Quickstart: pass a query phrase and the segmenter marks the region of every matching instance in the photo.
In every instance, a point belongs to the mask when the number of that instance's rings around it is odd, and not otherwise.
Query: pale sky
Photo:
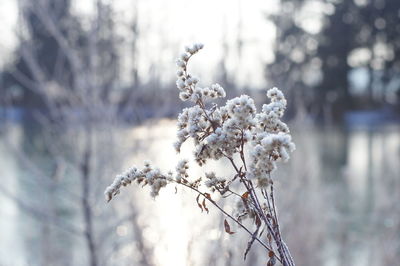
[[[204,50],[192,62],[194,74],[207,84],[218,74],[218,67],[224,47],[223,39],[229,44],[228,55],[228,68],[231,72],[238,73],[235,77],[239,86],[265,88],[264,69],[265,63],[273,60],[271,45],[275,37],[275,26],[265,19],[265,14],[276,12],[279,0],[218,0],[136,0],[108,0],[114,6],[118,21],[129,21],[132,16],[132,7],[136,1],[139,14],[139,74],[146,79],[152,66],[161,76],[163,81],[169,81],[174,78],[174,59],[178,55],[185,45],[195,42],[201,42],[205,44]],[[18,14],[16,0],[0,0],[0,7],[0,33],[2,37],[0,47],[1,65],[7,60],[16,43],[14,32]],[[93,8],[94,0],[75,0],[73,7],[74,12],[86,15],[90,15]],[[242,37],[244,44],[240,59],[235,47],[238,34]]]
[[[17,13],[18,15],[16,0],[1,0],[0,3],[0,61],[0,65],[2,65],[6,55],[8,53],[15,47],[17,41],[13,32],[15,25],[17,22]]]

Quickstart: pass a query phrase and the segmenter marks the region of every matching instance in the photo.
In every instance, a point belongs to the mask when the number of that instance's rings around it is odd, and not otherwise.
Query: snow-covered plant
[[[176,62],[178,68],[176,85],[180,92],[179,96],[182,101],[191,101],[193,106],[182,110],[178,117],[177,141],[174,146],[178,153],[182,145],[187,139],[192,139],[194,143],[194,156],[197,163],[202,166],[209,160],[216,160],[225,159],[234,169],[235,175],[231,177],[217,177],[214,172],[205,173],[203,178],[191,179],[188,174],[189,162],[185,160],[180,161],[176,167],[175,172],[164,173],[146,161],[143,168],[132,167],[122,174],[117,176],[114,181],[104,192],[108,202],[120,192],[120,188],[133,182],[151,187],[151,196],[156,197],[161,189],[169,184],[177,184],[190,189],[197,194],[196,200],[199,207],[208,211],[206,202],[210,203],[250,235],[244,259],[255,241],[262,245],[268,252],[266,259],[267,265],[274,265],[278,262],[285,266],[293,266],[294,262],[286,245],[282,240],[274,194],[274,184],[270,174],[276,169],[276,161],[288,161],[290,152],[295,149],[288,127],[281,119],[286,107],[286,101],[282,92],[276,88],[268,89],[267,96],[270,100],[270,104],[264,104],[261,112],[257,113],[253,99],[245,94],[227,101],[225,105],[220,107],[210,101],[227,96],[224,90],[218,83],[204,88],[198,86],[199,79],[188,73],[188,63],[191,57],[203,48],[203,44],[196,44],[190,47],[186,47],[185,51]],[[235,215],[227,213],[213,197],[213,193],[218,193],[227,198],[231,198],[236,201]],[[253,221],[253,230],[242,223],[245,218]],[[233,234],[226,218],[224,224],[226,233]]]

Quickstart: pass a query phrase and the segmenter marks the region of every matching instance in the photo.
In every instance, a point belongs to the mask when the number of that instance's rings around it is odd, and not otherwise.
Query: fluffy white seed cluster
[[[204,182],[204,185],[209,188],[210,188],[213,193],[218,188],[220,191],[224,189],[226,185],[226,179],[215,176],[217,175],[213,172],[208,172],[210,173],[205,173],[206,179]]]
[[[278,88],[273,88],[267,91],[267,96],[271,101],[271,103],[263,105],[261,113],[257,114],[256,118],[258,127],[264,131],[272,133],[284,132],[289,134],[289,129],[285,123],[280,120],[284,114],[286,107],[287,103],[282,92]]]
[[[184,53],[176,61],[178,68],[177,74],[178,78],[176,84],[180,91],[179,95],[182,101],[190,100],[195,104],[191,107],[186,108],[179,114],[177,123],[178,127],[177,141],[174,145],[177,152],[179,152],[183,143],[190,138],[194,141],[194,154],[196,162],[201,166],[209,159],[217,160],[223,157],[233,160],[234,155],[239,153],[244,161],[244,153],[248,151],[250,160],[247,165],[243,162],[245,173],[247,177],[258,181],[259,186],[264,186],[269,184],[270,173],[275,169],[277,161],[288,161],[290,152],[295,149],[288,126],[280,120],[284,114],[287,103],[283,94],[278,88],[268,89],[267,96],[270,100],[270,104],[264,104],[260,113],[257,112],[253,99],[245,95],[228,100],[224,106],[219,107],[215,104],[208,105],[208,101],[227,96],[224,90],[218,83],[205,88],[198,87],[199,80],[188,73],[187,68],[188,62],[191,57],[204,47],[201,43],[186,48]],[[182,160],[177,164],[175,176],[172,172],[165,175],[149,163],[145,163],[144,167],[141,171],[135,167],[129,169],[123,174],[116,177],[114,181],[105,191],[105,196],[108,201],[120,191],[121,186],[125,186],[134,181],[151,186],[151,195],[156,197],[162,187],[166,186],[168,182],[175,182],[198,188],[201,178],[192,182],[188,182],[188,160]],[[214,173],[207,173],[204,185],[214,191],[225,191],[226,180],[216,177]]]
[[[253,129],[252,148],[250,154],[251,162],[248,175],[251,178],[257,178],[259,182],[259,185],[267,185],[268,174],[276,169],[276,161],[283,161],[285,162],[289,160],[289,152],[295,151],[295,144],[292,142],[290,132],[288,126],[280,120],[284,113],[287,103],[282,92],[276,88],[272,88],[267,92],[267,96],[272,102],[268,104],[264,104],[260,113],[255,116],[256,127]]]
[[[174,145],[175,149],[179,152],[182,145],[190,136],[194,141],[197,146],[201,141],[202,133],[209,129],[212,125],[210,120],[204,115],[204,111],[199,105],[195,105],[195,106],[188,108],[183,109],[182,113],[179,114],[178,119],[178,130],[177,134],[178,140]]]
[[[139,184],[149,185],[151,189],[151,193],[150,194],[154,197],[158,195],[161,188],[166,186],[168,182],[172,177],[172,172],[167,175],[162,174],[159,169],[152,166],[150,162],[146,161],[142,170],[141,170],[134,166],[130,168],[122,174],[116,176],[116,177],[111,185],[107,187],[104,193],[107,201],[109,201],[115,196],[120,193],[120,187],[128,185],[135,181]]]
[[[199,79],[193,76],[187,72],[187,66],[189,59],[201,49],[203,48],[203,44],[195,44],[192,46],[186,47],[184,52],[176,61],[176,65],[178,66],[177,75],[177,79],[176,83],[177,87],[180,91],[179,96],[182,101],[186,101],[189,100],[196,103],[200,100],[205,101],[218,98],[225,97],[225,92],[223,88],[218,84],[214,84],[209,87],[201,88],[197,86]]]
[[[207,159],[213,159],[215,160],[225,156],[227,157],[231,157],[241,149],[242,141],[247,142],[251,139],[251,135],[249,129],[253,126],[254,122],[253,120],[256,109],[253,101],[248,95],[243,95],[228,101],[227,101],[226,105],[220,108],[216,108],[212,115],[214,128],[210,128],[210,133],[200,142],[196,145],[195,150],[196,161],[201,164],[205,163]]]
[[[287,102],[282,92],[276,88],[268,89],[267,96],[271,102],[263,105],[261,113],[257,113],[253,99],[246,95],[241,96],[227,101],[225,106],[219,107],[215,104],[208,110],[205,105],[207,100],[215,99],[226,95],[222,87],[217,84],[213,85],[209,88],[198,88],[198,78],[193,83],[191,76],[187,70],[187,63],[190,57],[200,49],[188,49],[194,52],[183,54],[177,62],[179,68],[178,73],[177,87],[181,92],[182,101],[190,100],[196,104],[192,107],[184,109],[178,117],[178,139],[174,146],[179,153],[182,144],[191,137],[195,143],[194,151],[195,159],[199,165],[203,165],[209,159],[219,159],[223,157],[228,157],[232,158],[235,153],[243,152],[243,144],[250,144],[250,159],[249,168],[246,174],[251,178],[259,179],[259,184],[265,183],[265,179],[276,167],[276,161],[288,161],[290,152],[295,149],[288,127],[281,119],[285,111]],[[202,46],[193,46],[198,48]]]
[[[105,196],[107,201],[109,201],[115,196],[120,193],[120,190],[121,186],[126,186],[138,178],[138,177],[143,178],[143,174],[135,167],[133,167],[128,169],[125,173],[116,176],[116,177],[111,185],[107,187],[104,193]]]
[[[251,158],[251,163],[249,168],[248,177],[251,178],[257,178],[260,184],[268,185],[268,183],[263,179],[268,179],[268,174],[276,169],[276,162],[281,160],[285,162],[289,159],[289,153],[295,150],[295,146],[291,139],[291,135],[281,132],[278,133],[268,134],[257,134],[254,141],[252,142],[253,148],[250,154]]]
[[[179,162],[176,167],[176,173],[175,180],[179,183],[188,178],[189,177],[188,172],[187,172],[189,168],[188,162],[189,161],[185,159],[180,161]]]

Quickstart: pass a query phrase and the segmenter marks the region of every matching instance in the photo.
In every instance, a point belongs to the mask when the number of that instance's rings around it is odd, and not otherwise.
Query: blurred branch
[[[30,205],[11,193],[6,189],[5,189],[3,185],[0,185],[0,189],[3,194],[17,204],[17,206],[23,210],[28,214],[37,220],[45,223],[49,223],[55,226],[60,229],[78,236],[82,236],[82,231],[71,224],[67,224],[65,220],[56,216],[50,215],[48,213]]]

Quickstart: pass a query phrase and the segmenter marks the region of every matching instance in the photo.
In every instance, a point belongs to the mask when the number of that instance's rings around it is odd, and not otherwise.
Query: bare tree
[[[124,129],[118,114],[125,103],[126,94],[133,95],[131,91],[118,89],[120,60],[122,55],[120,40],[116,34],[113,7],[100,0],[96,2],[95,14],[84,28],[78,17],[70,13],[70,0],[51,1],[47,0],[30,1],[20,0],[19,4],[20,10],[20,27],[18,34],[20,40],[19,55],[19,65],[9,71],[14,81],[24,88],[26,95],[36,98],[43,106],[33,113],[33,117],[39,130],[36,134],[40,135],[42,151],[50,162],[52,171],[48,171],[36,160],[40,151],[16,147],[9,142],[9,147],[19,159],[24,169],[30,169],[29,180],[23,179],[41,190],[34,202],[14,195],[2,186],[3,191],[18,203],[21,208],[41,223],[50,225],[43,233],[60,229],[72,234],[86,246],[87,264],[92,266],[112,264],[106,256],[118,252],[127,243],[114,234],[116,226],[125,224],[133,226],[134,232],[129,241],[138,241],[143,246],[144,238],[140,235],[135,222],[135,208],[123,209],[109,208],[105,210],[100,207],[103,188],[109,178],[111,169],[122,164],[121,156],[128,151],[114,135],[117,128]],[[52,258],[40,260],[41,265],[74,265],[73,261],[68,262],[68,257],[57,257],[56,253],[51,254],[51,244],[43,245]],[[60,213],[60,206],[56,206],[58,200],[69,203],[66,207],[76,218],[64,219]],[[148,266],[152,264],[148,254],[141,254]],[[32,132],[25,132],[30,139]],[[46,52],[53,56],[46,57]],[[148,251],[144,247],[141,252]],[[52,193],[58,195],[48,196]]]

